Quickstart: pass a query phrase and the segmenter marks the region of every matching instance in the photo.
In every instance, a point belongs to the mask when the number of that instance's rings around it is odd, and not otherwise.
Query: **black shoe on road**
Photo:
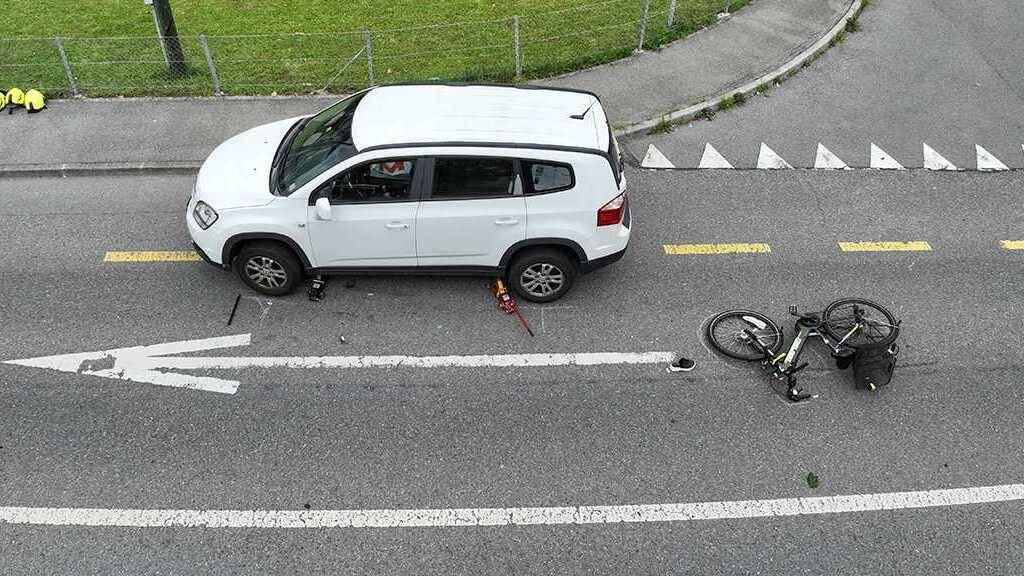
[[[687,372],[692,371],[695,367],[695,361],[680,356],[676,361],[671,364],[667,369],[668,372]]]

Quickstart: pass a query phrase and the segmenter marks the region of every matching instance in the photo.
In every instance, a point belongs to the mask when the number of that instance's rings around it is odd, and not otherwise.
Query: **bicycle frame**
[[[750,329],[743,330],[751,340],[750,344],[764,354],[762,361],[762,368],[771,369],[775,377],[780,380],[786,379],[788,389],[786,394],[790,400],[796,402],[816,396],[798,391],[795,374],[807,367],[807,363],[797,364],[806,342],[813,336],[817,336],[831,349],[833,356],[838,357],[850,351],[842,345],[852,336],[863,327],[860,321],[856,321],[849,332],[837,342],[833,343],[830,338],[819,330],[820,318],[818,314],[799,315],[795,306],[790,306],[790,314],[800,317],[795,324],[797,332],[787,352],[773,355]]]

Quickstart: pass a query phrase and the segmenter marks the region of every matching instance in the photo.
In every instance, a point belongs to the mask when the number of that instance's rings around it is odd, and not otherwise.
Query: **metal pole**
[[[674,27],[674,19],[677,6],[677,0],[671,0],[668,12],[666,27],[670,30]]]
[[[364,39],[368,68],[369,86],[376,86],[373,56],[373,50],[372,35],[370,31],[364,31]]]
[[[520,16],[516,15],[513,18],[514,50],[515,62],[515,72],[516,78],[521,78],[523,73],[520,28]]]
[[[643,10],[638,33],[638,43],[636,51],[641,52],[643,51],[646,33],[649,17],[650,0],[644,0],[643,5]]]
[[[187,75],[187,65],[176,28],[169,0],[150,0],[161,43],[164,51],[165,59],[168,65],[169,74],[171,78],[178,78]]]
[[[208,45],[207,39],[205,35],[199,35],[199,39],[200,45],[206,59],[211,77],[214,96],[223,96],[223,94],[218,74],[214,62],[211,51]]]
[[[77,82],[72,69],[64,47],[62,39],[59,37],[55,37],[54,40],[60,56],[64,70],[66,74],[69,84],[71,90],[72,96],[79,96]]]

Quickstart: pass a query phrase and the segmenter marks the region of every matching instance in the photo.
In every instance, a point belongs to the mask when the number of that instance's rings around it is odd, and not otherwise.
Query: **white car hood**
[[[270,173],[273,160],[281,141],[288,131],[302,116],[255,127],[241,133],[220,144],[207,158],[200,169],[196,183],[195,198],[208,204],[216,210],[260,206],[270,203],[275,197],[270,190]]]

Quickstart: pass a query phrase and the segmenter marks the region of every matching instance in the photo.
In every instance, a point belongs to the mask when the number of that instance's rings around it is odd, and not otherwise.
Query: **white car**
[[[283,295],[293,290],[307,274],[475,274],[504,277],[519,296],[534,302],[551,302],[568,293],[578,275],[621,259],[630,238],[630,217],[621,157],[599,98],[587,92],[524,86],[448,85],[429,84],[378,87],[359,92],[314,115],[275,122],[246,131],[219,145],[201,166],[185,217],[196,251],[209,263],[235,270],[245,284],[265,295]]]

